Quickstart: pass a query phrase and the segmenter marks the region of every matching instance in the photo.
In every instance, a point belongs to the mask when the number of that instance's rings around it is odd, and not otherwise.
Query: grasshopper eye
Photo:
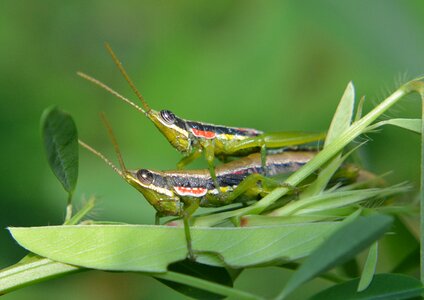
[[[175,121],[175,116],[171,111],[167,110],[161,110],[160,113],[161,117],[165,122],[169,124],[173,124]]]
[[[152,173],[149,171],[145,169],[139,169],[141,170],[137,171],[137,177],[140,182],[147,185],[152,183],[154,178]]]

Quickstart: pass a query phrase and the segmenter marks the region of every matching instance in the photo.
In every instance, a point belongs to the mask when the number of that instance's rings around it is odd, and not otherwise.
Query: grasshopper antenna
[[[83,147],[97,156],[101,159],[107,164],[120,176],[125,179],[124,175],[123,177],[123,172],[116,167],[112,162],[101,153],[96,150],[81,140],[78,140],[79,144]]]
[[[127,73],[124,68],[122,64],[119,60],[114,52],[108,43],[104,43],[107,50],[111,56],[114,62],[128,83],[137,96],[141,101],[146,112],[149,113],[151,109],[150,108],[144,98],[135,86]]]
[[[77,72],[77,75],[93,83],[107,91],[121,100],[132,106],[144,114],[148,113],[142,108],[130,100],[126,98],[111,88],[102,82],[82,72]]]
[[[111,126],[107,119],[105,114],[104,113],[100,113],[101,118],[103,123],[107,130],[109,136],[114,147],[120,166],[122,170],[122,172],[127,173],[127,170],[124,163],[118,144],[114,134]]]

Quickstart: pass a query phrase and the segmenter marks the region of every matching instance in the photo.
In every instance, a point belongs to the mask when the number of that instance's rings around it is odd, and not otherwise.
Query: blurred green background
[[[0,130],[2,138],[1,154],[0,247],[0,267],[11,265],[26,254],[9,236],[6,227],[60,224],[63,220],[66,195],[48,167],[40,139],[39,118],[44,108],[55,104],[72,114],[76,121],[81,138],[114,159],[114,153],[97,114],[105,111],[113,126],[128,166],[135,168],[173,169],[180,156],[142,115],[95,86],[76,76],[76,71],[83,71],[105,82],[125,95],[135,98],[103,47],[105,41],[111,44],[142,93],[154,109],[169,109],[184,118],[219,124],[257,128],[266,131],[298,130],[325,131],[347,82],[353,80],[359,96],[367,95],[367,109],[382,99],[400,83],[424,73],[424,1],[410,1],[117,1],[17,1],[3,0],[0,4]],[[151,278],[137,274],[118,274],[92,271],[42,283],[8,295],[4,299],[56,299],[58,294],[64,299],[186,299]],[[91,194],[100,198],[97,207],[91,217],[95,219],[133,223],[154,223],[154,211],[135,190],[131,188],[98,159],[85,151],[81,151],[80,174],[75,200],[77,208]],[[366,166],[377,173],[395,171],[389,178],[390,182],[409,181],[417,186],[419,173],[419,137],[393,128],[385,128],[381,133],[368,135],[373,140],[364,147],[363,155]],[[237,286],[270,296],[280,289],[289,273],[278,269],[264,268],[244,272]],[[413,96],[389,112],[388,116],[419,116],[420,106]],[[292,297],[301,298],[325,286],[326,282],[314,281]],[[199,161],[192,167],[205,167],[204,162]]]

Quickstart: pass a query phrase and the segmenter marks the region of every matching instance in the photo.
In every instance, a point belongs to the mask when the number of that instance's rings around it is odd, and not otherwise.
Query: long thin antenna
[[[96,150],[81,140],[78,140],[78,141],[80,145],[100,158],[107,164],[120,176],[125,179],[121,170],[120,170],[107,158],[101,153]]]
[[[77,75],[93,83],[102,88],[110,93],[128,104],[132,106],[144,114],[146,114],[146,111],[140,107],[130,100],[121,95],[117,92],[102,82],[82,72],[77,72]]]
[[[127,170],[124,163],[118,144],[114,134],[111,126],[107,119],[105,114],[104,113],[100,113],[100,114],[102,121],[106,128],[108,132],[108,134],[114,147],[119,163],[121,168],[124,173],[127,173]]]
[[[129,76],[125,70],[123,66],[108,43],[104,43],[107,50],[111,56],[114,62],[126,80],[129,84],[131,88],[135,93],[142,103],[144,108],[147,113],[151,110],[144,98],[135,86]]]

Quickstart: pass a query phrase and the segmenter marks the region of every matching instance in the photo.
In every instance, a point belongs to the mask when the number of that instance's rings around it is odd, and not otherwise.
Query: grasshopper
[[[214,163],[215,156],[222,161],[226,161],[228,157],[238,157],[257,152],[261,152],[261,165],[266,172],[267,148],[279,148],[303,144],[315,141],[322,140],[326,135],[322,133],[288,132],[265,133],[259,130],[248,128],[229,127],[221,125],[217,125],[194,121],[186,120],[177,116],[172,112],[168,110],[157,111],[152,109],[135,86],[119,60],[109,45],[106,43],[106,47],[116,65],[142,104],[142,108],[130,100],[122,96],[103,83],[92,77],[83,73],[79,72],[77,74],[103,88],[122,100],[134,107],[148,117],[166,138],[172,146],[185,156],[177,163],[177,169],[181,169],[199,157],[203,152],[207,162],[210,174],[216,186],[218,181]]]
[[[189,218],[198,207],[215,207],[224,206],[236,202],[245,203],[252,200],[256,200],[270,191],[271,187],[282,186],[276,179],[266,177],[262,174],[266,173],[271,176],[293,172],[305,164],[316,155],[317,151],[285,151],[275,154],[269,154],[265,168],[262,165],[260,153],[254,153],[242,158],[221,165],[216,168],[216,178],[219,184],[216,185],[208,169],[192,170],[181,170],[159,171],[144,169],[128,170],[125,165],[117,141],[107,120],[103,116],[103,119],[116,152],[120,167],[119,169],[105,156],[87,144],[80,140],[79,144],[100,158],[128,183],[139,191],[156,210],[156,224],[159,224],[160,217],[169,216],[177,216],[183,218],[188,251],[190,258],[194,258],[194,252],[191,245],[191,238],[189,226]]]

